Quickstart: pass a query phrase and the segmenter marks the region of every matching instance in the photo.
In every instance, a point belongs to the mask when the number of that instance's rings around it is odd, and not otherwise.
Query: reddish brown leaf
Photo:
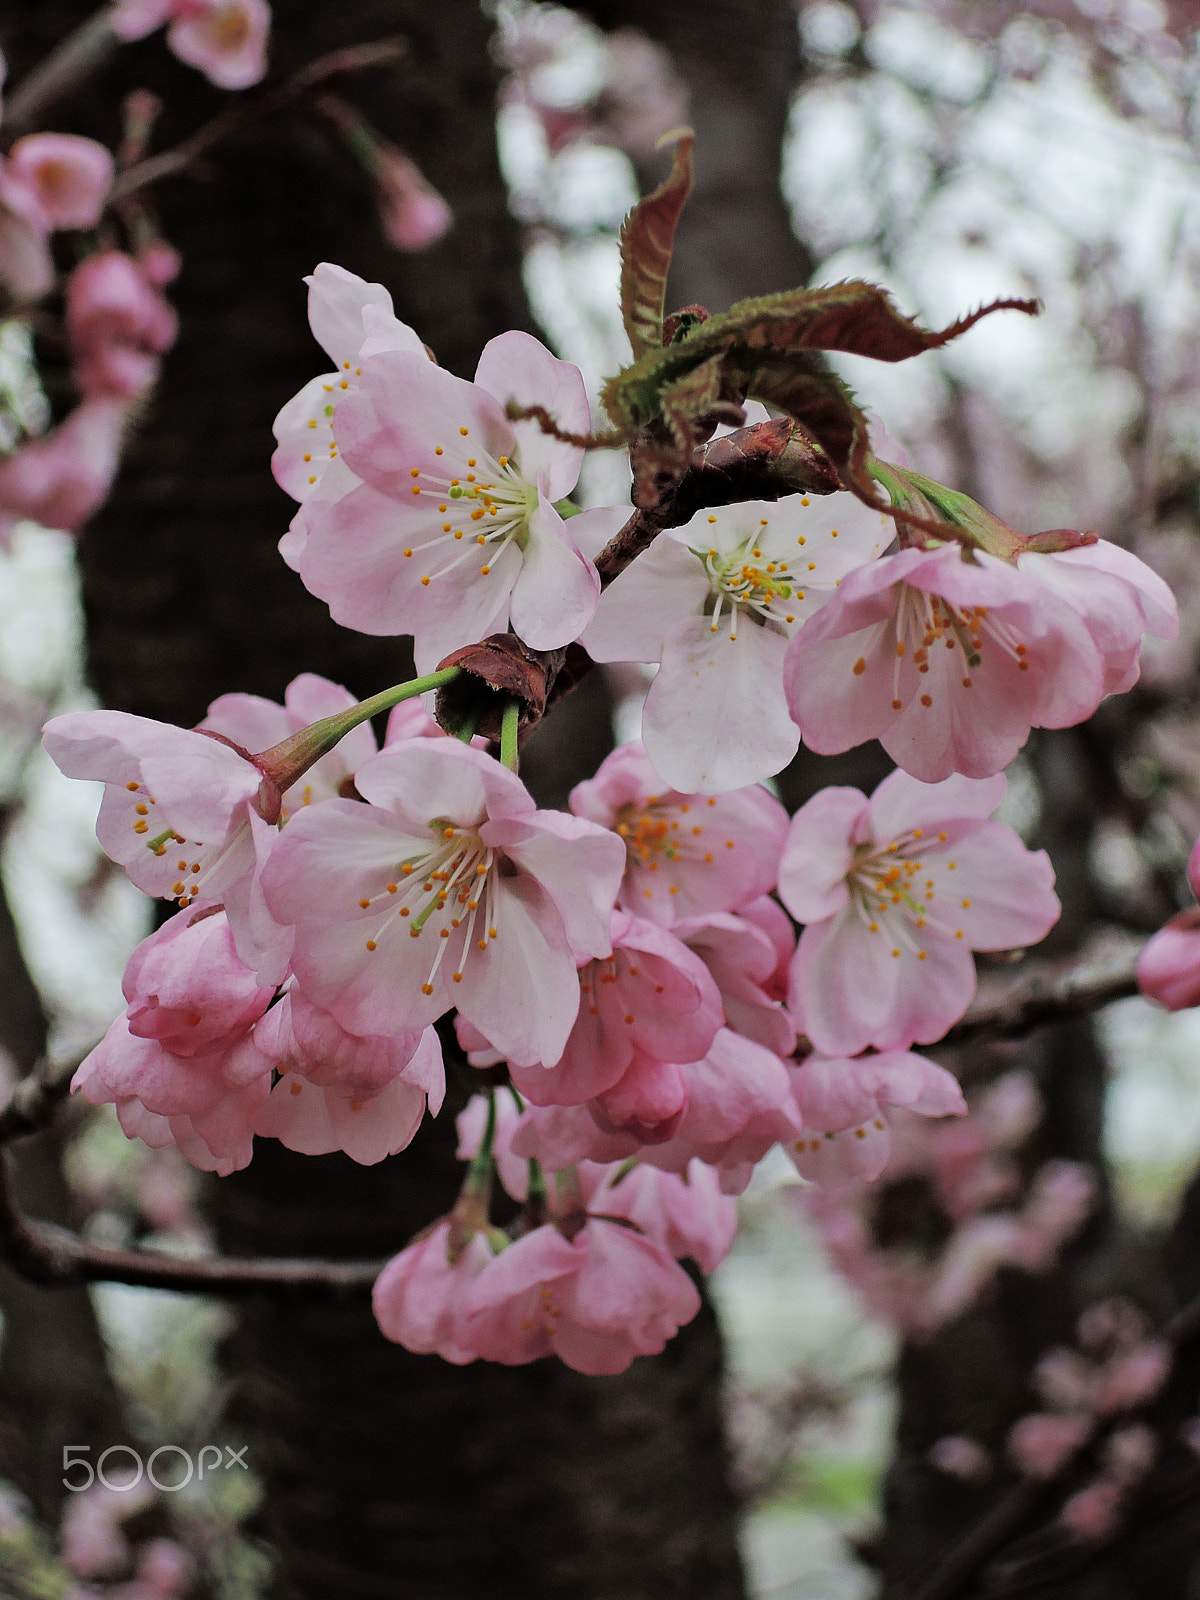
[[[678,130],[672,170],[665,182],[633,208],[621,229],[621,302],[624,325],[636,359],[646,351],[662,347],[666,284],[677,222],[693,183],[691,154],[694,136],[690,129]]]

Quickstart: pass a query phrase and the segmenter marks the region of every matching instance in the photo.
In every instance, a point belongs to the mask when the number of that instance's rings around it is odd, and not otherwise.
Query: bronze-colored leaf
[[[662,185],[637,203],[626,218],[620,234],[621,266],[621,302],[624,325],[636,360],[643,352],[662,348],[666,285],[676,225],[693,181],[691,154],[695,134],[689,129],[677,130],[672,171]]]

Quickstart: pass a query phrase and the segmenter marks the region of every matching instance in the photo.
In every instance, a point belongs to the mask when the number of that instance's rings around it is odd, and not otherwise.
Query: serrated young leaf
[[[693,181],[691,154],[695,136],[690,129],[679,129],[671,173],[658,188],[635,205],[622,226],[620,238],[621,268],[621,304],[623,321],[635,358],[648,351],[662,349],[666,286],[676,226]]]

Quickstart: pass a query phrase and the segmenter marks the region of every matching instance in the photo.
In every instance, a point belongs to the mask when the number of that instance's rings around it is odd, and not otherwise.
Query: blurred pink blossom
[[[74,533],[104,501],[116,474],[126,422],[126,403],[108,394],[84,400],[53,432],[22,445],[0,465],[0,545],[6,545],[15,523],[26,519]]]

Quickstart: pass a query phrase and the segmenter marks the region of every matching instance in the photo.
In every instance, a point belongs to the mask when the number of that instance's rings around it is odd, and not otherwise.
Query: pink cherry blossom
[[[126,1132],[156,1146],[175,1142],[194,1165],[224,1173],[245,1165],[251,1157],[251,1121],[268,1094],[272,1061],[258,1048],[251,1032],[273,997],[274,989],[261,987],[237,956],[228,923],[218,908],[204,904],[181,912],[141,943],[130,958],[122,984],[129,1007],[80,1067],[73,1083],[94,1104],[114,1103]]]
[[[1178,610],[1174,595],[1160,576],[1130,552],[1109,541],[1103,539],[1093,544],[1048,554],[1028,552],[1018,556],[1017,569],[1035,578],[1080,615],[1104,661],[1104,694],[1126,692],[1138,679],[1141,641],[1146,632],[1168,640],[1178,633]]]
[[[309,277],[308,317],[314,336],[336,368],[311,380],[281,410],[273,423],[278,446],[272,458],[272,472],[282,488],[302,504],[323,494],[332,501],[362,482],[340,459],[334,439],[333,420],[337,400],[356,385],[361,374],[359,355],[369,341],[369,349],[396,349],[424,359],[426,352],[416,333],[394,316],[391,295],[382,285],[369,283],[333,263],[320,263]],[[303,523],[296,523],[280,545],[285,560],[295,568],[307,537]]]
[[[808,621],[790,645],[784,670],[789,706],[807,744],[819,754],[835,754],[875,737],[903,768],[928,783],[958,772],[980,779],[1000,771],[1025,743],[1031,726],[1063,728],[1088,718],[1106,690],[1106,664],[1081,613],[1032,575],[980,551],[967,559],[957,542],[932,551],[906,549],[847,575],[835,596]]]
[[[45,724],[44,742],[47,752],[67,777],[101,780],[106,786],[97,821],[97,838],[110,858],[124,866],[132,881],[147,894],[177,899],[184,907],[203,892],[210,900],[222,899],[231,886],[252,872],[256,860],[249,813],[263,786],[263,773],[250,761],[217,738],[111,709],[64,714]]]
[[[671,1138],[644,1149],[642,1159],[666,1171],[684,1173],[693,1157],[719,1169],[723,1190],[734,1194],[746,1186],[754,1166],[776,1142],[786,1142],[799,1132],[800,1121],[790,1089],[788,1073],[778,1056],[754,1042],[723,1027],[704,1057],[681,1068],[687,1092],[686,1109]]]
[[[185,1055],[173,1052],[171,1042],[138,1036],[131,1032],[129,1014],[122,1014],[77,1071],[72,1086],[93,1104],[115,1103],[120,1122],[128,1137],[139,1137],[156,1149],[174,1142],[193,1165],[224,1175],[245,1166],[251,1158],[253,1123],[270,1090],[272,1061],[258,1049],[250,1031],[232,1031],[213,1041],[208,1049]]]
[[[899,770],[882,782],[869,802],[858,789],[826,788],[794,816],[780,865],[780,895],[791,914],[805,924],[792,968],[790,1010],[821,1052],[851,1056],[871,1045],[884,1050],[937,1041],[964,1012],[975,991],[974,951],[1022,947],[1043,938],[1060,913],[1051,865],[1044,852],[1029,852],[1010,828],[987,818],[1003,797],[1006,780],[953,777],[929,786]]]
[[[296,927],[293,963],[302,993],[354,1033],[418,1032],[454,1005],[508,1058],[520,1064],[559,1059],[577,1015],[579,990],[576,963],[609,951],[609,916],[624,858],[619,840],[598,827],[560,813],[538,811],[520,780],[486,755],[450,740],[417,739],[386,750],[357,769],[355,785],[367,803],[335,799],[293,814],[263,873],[267,905],[278,922]]]
[[[199,902],[177,914],[139,944],[130,957],[122,981],[130,1033],[140,1038],[156,1040],[175,1056],[189,1057],[209,1051],[228,1039],[244,1036],[265,1012],[275,992],[273,987],[262,987],[238,957],[226,916],[209,902]]]
[[[940,1437],[930,1448],[926,1457],[936,1469],[964,1483],[983,1483],[992,1475],[993,1465],[989,1452],[977,1441],[966,1435],[949,1435]]]
[[[417,670],[428,671],[453,649],[509,626],[533,648],[554,648],[576,639],[591,618],[599,593],[599,577],[576,543],[584,517],[612,525],[611,512],[584,512],[568,525],[553,507],[577,482],[583,452],[541,433],[535,422],[510,423],[504,408],[509,398],[542,403],[572,430],[587,431],[591,417],[581,375],[526,333],[510,332],[488,342],[471,384],[418,356],[391,349],[359,356],[357,381],[332,397],[339,460],[364,481],[335,498],[321,493],[305,508],[303,540],[289,539],[289,554],[308,589],[328,603],[335,620],[369,634],[413,634]]]
[[[1012,1461],[1025,1476],[1037,1479],[1052,1479],[1059,1470],[1082,1446],[1090,1436],[1094,1425],[1090,1415],[1084,1412],[1069,1414],[1031,1413],[1019,1419],[1010,1430],[1006,1443],[1006,1450]]]
[[[372,1301],[375,1317],[384,1336],[416,1353],[436,1353],[453,1364],[464,1364],[476,1359],[475,1346],[460,1337],[461,1304],[469,1287],[493,1258],[482,1233],[474,1233],[453,1263],[448,1256],[450,1221],[444,1220],[424,1236],[415,1241],[385,1266],[374,1286]]]
[[[791,1070],[792,1090],[803,1125],[800,1137],[784,1147],[803,1177],[827,1186],[878,1178],[887,1162],[891,1144],[887,1107],[900,1106],[924,1116],[966,1115],[967,1107],[956,1079],[949,1072],[916,1054],[894,1051],[852,1059],[809,1056],[800,1066]]]
[[[0,544],[6,544],[15,524],[25,518],[53,528],[77,531],[106,498],[118,468],[127,415],[126,403],[109,395],[83,401],[61,424],[45,436],[25,443],[0,464]],[[0,228],[0,254],[3,250],[3,236]]]
[[[700,1308],[700,1298],[690,1279],[663,1248],[629,1228],[590,1217],[570,1241],[551,1225],[533,1230],[488,1262],[462,1295],[456,1336],[477,1355],[503,1364],[521,1364],[552,1353],[578,1371],[594,1375],[623,1372],[637,1355],[660,1353],[666,1343]]]
[[[173,20],[167,35],[168,46],[179,59],[201,71],[214,85],[230,90],[245,89],[260,81],[267,71],[266,47],[272,14],[267,0],[175,0],[172,9]]]
[[[287,1148],[314,1155],[340,1150],[362,1164],[373,1164],[405,1148],[414,1137],[428,1107],[436,1115],[444,1096],[444,1074],[440,1041],[432,1028],[413,1034],[362,1037],[348,1033],[331,1016],[292,992],[266,1015],[256,1029],[255,1043],[272,1058],[281,1075],[255,1122],[255,1133],[278,1138]]]
[[[1139,955],[1136,968],[1138,988],[1143,995],[1171,1011],[1190,1008],[1200,1003],[1200,911],[1194,908],[1178,914],[1147,942]]]
[[[413,160],[393,145],[381,141],[376,145],[372,167],[384,236],[395,249],[407,253],[419,252],[429,248],[446,234],[453,224],[453,213],[442,195],[436,190]]]
[[[772,993],[782,966],[783,992],[796,943],[789,919],[774,902],[763,896],[740,914],[715,913],[675,923],[673,933],[704,961],[720,992],[727,1025],[783,1057],[790,1056],[796,1045],[796,1028],[777,994]],[[781,943],[775,943],[765,929],[749,919],[750,911],[767,922]]]
[[[259,81],[266,72],[266,43],[272,15],[267,0],[116,0],[109,22],[115,33],[126,42],[140,39],[169,21],[167,45],[179,59],[203,72],[216,86],[232,90],[244,89]]]
[[[21,138],[12,146],[0,177],[0,197],[9,209],[25,217],[42,235],[55,230],[92,228],[99,220],[115,172],[111,153],[95,140],[71,134],[37,133]]]
[[[624,840],[628,863],[618,899],[628,910],[665,925],[707,913],[734,911],[774,888],[787,825],[787,812],[764,788],[754,785],[718,797],[677,793],[662,782],[640,743],[616,748],[602,763],[594,778],[577,785],[569,797],[572,812],[613,830]]]
[[[1100,1476],[1068,1499],[1061,1509],[1059,1519],[1065,1528],[1079,1539],[1091,1543],[1102,1543],[1112,1536],[1119,1524],[1123,1487],[1106,1476]]]
[[[783,664],[788,641],[828,598],[848,572],[880,555],[894,537],[892,522],[846,493],[824,498],[790,496],[778,502],[751,501],[700,512],[684,527],[665,531],[606,590],[582,641],[595,660],[661,663],[646,698],[641,731],[648,755],[668,783],[682,791],[723,794],[779,772],[793,757],[800,739],[783,690]]]
[[[716,1171],[694,1158],[680,1175],[640,1164],[627,1171],[622,1167],[588,1167],[580,1172],[591,1213],[626,1219],[677,1259],[691,1258],[705,1274],[713,1272],[729,1252],[737,1227],[737,1203],[721,1190]]]
[[[509,1146],[512,1156],[523,1160],[537,1159],[547,1171],[555,1172],[580,1163],[592,1162],[601,1165],[618,1164],[632,1156],[640,1156],[642,1148],[637,1138],[629,1133],[607,1133],[598,1126],[586,1105],[570,1107],[528,1105],[510,1135]]]
[[[67,286],[66,323],[71,342],[76,381],[85,395],[112,395],[133,400],[151,386],[159,372],[159,356],[173,344],[178,330],[175,313],[133,258],[118,251],[106,251],[88,258],[72,274]]]
[[[513,1069],[513,1083],[535,1104],[579,1104],[617,1089],[627,1076],[644,1077],[647,1063],[699,1058],[707,1050],[723,1020],[720,994],[704,963],[663,927],[623,911],[615,911],[611,923],[611,954],[589,962],[579,973],[581,1000],[579,1013],[560,1059],[556,1063]]]

